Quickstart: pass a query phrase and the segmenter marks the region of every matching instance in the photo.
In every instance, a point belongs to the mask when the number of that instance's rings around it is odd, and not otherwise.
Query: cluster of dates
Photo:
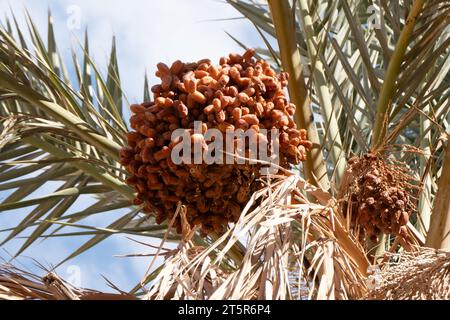
[[[306,159],[306,153],[311,146],[311,142],[307,140],[306,131],[297,129],[292,117],[295,112],[296,106],[286,100],[284,89],[287,85],[288,77],[287,73],[277,74],[266,61],[254,59],[254,50],[249,49],[243,55],[233,54],[220,59],[220,65],[216,66],[206,59],[193,63],[174,62],[170,67],[163,63],[157,65],[156,76],[161,79],[161,83],[152,87],[153,101],[130,107],[133,114],[130,121],[133,131],[128,133],[128,146],[121,151],[121,162],[130,174],[127,183],[133,186],[137,192],[136,204],[145,204],[144,210],[156,216],[157,223],[161,223],[172,218],[180,201],[186,208],[186,216],[190,226],[199,225],[201,232],[206,235],[212,232],[220,233],[229,222],[236,222],[253,192],[260,188],[261,163],[207,164],[189,163],[175,164],[171,155],[176,144],[172,137],[173,132],[178,129],[184,129],[190,132],[193,143],[200,141],[208,148],[203,135],[208,129],[217,129],[224,133],[231,130],[252,130],[257,133],[259,139],[271,139],[258,133],[263,130],[277,129],[279,133],[279,152],[280,166],[288,168],[290,164],[296,164]],[[179,233],[182,229],[181,219],[177,218],[174,225]],[[195,123],[201,123],[200,133],[194,130]]]
[[[407,224],[416,207],[413,195],[413,190],[418,188],[413,184],[413,178],[408,174],[406,166],[401,166],[397,164],[388,163],[378,154],[369,153],[360,157],[355,157],[349,160],[347,170],[351,177],[347,190],[348,200],[344,202],[344,213],[350,213],[351,215],[353,224],[361,227],[364,233],[375,241],[380,233],[399,235],[407,238]]]

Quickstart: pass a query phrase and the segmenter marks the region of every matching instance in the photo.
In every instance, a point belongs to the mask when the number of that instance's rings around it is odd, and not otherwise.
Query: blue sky
[[[110,50],[112,36],[116,35],[120,73],[124,90],[130,103],[140,102],[142,98],[144,76],[147,69],[151,85],[156,81],[154,74],[155,65],[160,61],[169,63],[178,59],[192,61],[207,57],[215,61],[227,53],[243,51],[224,31],[227,31],[244,43],[252,47],[264,46],[253,26],[243,19],[233,19],[241,15],[230,6],[222,1],[210,0],[131,0],[125,1],[115,0],[0,0],[0,14],[9,16],[9,7],[12,8],[24,29],[23,8],[27,8],[44,36],[47,28],[47,9],[51,9],[54,19],[54,24],[59,51],[65,56],[68,65],[70,61],[71,47],[77,47],[79,42],[84,36],[84,29],[88,28],[90,40],[90,49],[96,64],[105,68]],[[109,289],[101,275],[113,281],[116,285],[124,290],[128,290],[140,280],[150,263],[150,258],[118,258],[113,256],[134,253],[148,253],[149,249],[120,235],[111,237],[93,249],[61,266],[57,271],[62,277],[70,279],[73,274],[74,267],[81,271],[81,286],[105,290]],[[87,239],[79,238],[56,238],[37,243],[27,250],[17,262],[30,269],[37,270],[31,257],[46,266],[55,265]],[[29,210],[16,211],[0,212],[0,229],[14,226]],[[83,222],[102,227],[124,212],[116,211],[95,216]],[[0,248],[0,257],[7,258],[7,252],[15,253],[24,240],[17,239]],[[89,205],[92,199],[82,198],[70,211],[76,212]],[[39,191],[41,195],[54,190],[54,183]],[[71,20],[78,12],[80,19],[79,29]],[[0,200],[8,194],[0,192]],[[0,233],[0,240],[6,235]],[[30,197],[40,195],[37,192]]]

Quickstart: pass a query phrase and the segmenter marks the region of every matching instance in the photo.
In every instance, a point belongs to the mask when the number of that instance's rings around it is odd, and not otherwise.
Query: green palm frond
[[[384,1],[317,1],[297,0],[294,7],[290,7],[289,1],[273,1],[274,6],[288,6],[290,10],[288,16],[295,17],[295,21],[285,33],[296,36],[296,46],[301,58],[304,78],[309,87],[316,127],[319,135],[330,177],[338,178],[342,170],[341,164],[346,162],[335,157],[341,149],[346,157],[364,152],[377,145],[406,144],[421,148],[425,136],[429,137],[429,150],[438,145],[435,155],[436,159],[441,159],[443,150],[438,143],[439,137],[448,127],[450,83],[450,65],[449,8],[445,1],[440,0],[402,3]],[[254,1],[240,0],[228,0],[230,4],[264,32],[265,36],[278,41],[280,50],[287,46],[287,42],[274,33],[275,25],[284,20],[279,17],[274,17],[275,24],[271,19],[271,2],[259,1],[257,6]],[[423,155],[399,152],[392,155],[409,163],[413,169],[423,160]],[[427,172],[429,192],[434,193],[429,182],[437,179],[437,164],[432,158],[431,167]],[[389,67],[390,62],[395,60],[397,65]],[[432,200],[433,195],[427,194],[428,201]],[[333,179],[337,188],[339,179]],[[379,22],[378,26],[373,26],[372,22]],[[404,50],[403,55],[399,51],[401,46]],[[407,22],[409,30],[404,32]],[[412,3],[415,11],[411,13]],[[277,59],[281,55],[276,51]],[[428,123],[425,129],[422,123]]]
[[[75,81],[71,82],[63,57],[59,54],[54,33],[53,21],[50,12],[48,19],[48,42],[46,46],[28,12],[26,17],[31,43],[27,43],[14,15],[12,15],[15,29],[0,27],[0,115],[1,143],[0,190],[8,195],[0,204],[0,214],[19,208],[27,211],[27,215],[13,228],[3,231],[8,233],[2,244],[22,235],[27,229],[32,231],[16,254],[20,254],[38,239],[66,235],[61,231],[67,226],[87,228],[93,237],[67,258],[72,258],[103,240],[114,233],[136,234],[138,229],[141,235],[161,236],[167,226],[154,227],[154,221],[138,214],[139,208],[133,206],[134,192],[125,182],[126,174],[118,162],[120,149],[123,144],[127,127],[123,115],[123,94],[121,88],[115,38],[113,42],[106,79],[90,57],[88,32],[86,32],[84,46],[81,46],[82,60],[78,58],[76,52],[72,50],[72,58]],[[92,227],[82,224],[83,220],[94,214],[130,207],[131,212],[124,215],[104,229],[97,226]],[[66,213],[79,202],[83,195],[95,199],[94,203],[82,211],[70,215]],[[51,192],[38,192],[52,184],[60,185]]]

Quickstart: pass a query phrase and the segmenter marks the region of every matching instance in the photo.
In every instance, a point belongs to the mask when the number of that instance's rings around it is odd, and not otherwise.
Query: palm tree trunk
[[[431,132],[430,128],[432,125],[431,121],[425,116],[422,115],[420,119],[420,134],[425,136],[424,137],[421,142],[420,146],[424,153],[424,157],[421,157],[419,161],[420,167],[420,176],[426,175],[423,178],[423,189],[419,196],[419,202],[418,211],[420,215],[419,231],[426,237],[430,224],[430,220],[432,209],[432,202],[431,198],[432,190],[432,178],[431,174],[427,168],[427,164],[430,158],[431,150],[430,146],[432,138],[431,137]],[[428,105],[423,110],[424,113],[427,114],[431,111]]]
[[[304,164],[304,172],[305,176],[311,183],[324,189],[328,190],[330,186],[325,163],[321,150],[321,144],[310,105],[310,101],[303,73],[300,53],[299,53],[295,36],[295,23],[292,9],[288,0],[268,0],[280,50],[280,54],[283,66],[290,76],[289,87],[290,98],[297,107],[297,111],[295,115],[295,119],[298,125],[308,131],[308,139],[313,143],[313,147],[309,153],[307,159]]]
[[[429,230],[426,241],[426,246],[438,249],[450,248],[450,174],[450,143],[447,144],[442,172],[438,184],[438,191],[434,202],[434,206],[431,217],[430,229]]]

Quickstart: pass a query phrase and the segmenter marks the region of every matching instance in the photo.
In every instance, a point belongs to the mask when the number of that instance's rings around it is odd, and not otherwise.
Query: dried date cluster
[[[286,167],[304,160],[311,143],[307,139],[305,130],[298,130],[292,118],[296,107],[285,98],[284,89],[287,85],[288,77],[286,73],[277,74],[266,61],[253,59],[254,50],[249,49],[242,55],[234,54],[221,58],[219,67],[214,65],[207,59],[192,63],[174,62],[170,67],[161,62],[155,75],[161,79],[161,83],[152,87],[154,101],[131,106],[132,115],[130,122],[134,131],[128,133],[128,146],[121,151],[121,162],[130,174],[127,183],[135,187],[138,194],[135,203],[140,204],[145,203],[145,212],[155,214],[157,223],[171,219],[179,202],[186,206],[188,223],[192,226],[199,225],[204,235],[214,231],[219,233],[227,223],[237,221],[243,208],[253,192],[259,188],[260,164],[187,164],[175,165],[170,155],[175,144],[171,139],[173,131],[181,128],[189,130],[193,142],[200,141],[206,144],[203,134],[210,128],[218,129],[225,134],[225,130],[252,129],[257,133],[262,129],[269,130],[275,128],[279,130],[279,153],[280,165]],[[195,121],[202,122],[201,135],[193,130]],[[178,218],[175,223],[178,232],[181,232],[181,222]],[[268,139],[259,133],[257,139]]]
[[[415,208],[415,200],[413,196],[413,191],[418,188],[413,184],[413,178],[409,175],[405,166],[401,166],[397,164],[388,163],[379,155],[368,153],[359,158],[355,157],[349,160],[347,172],[350,176],[347,192],[348,197],[343,206],[344,213],[350,213],[354,225],[359,225],[365,233],[375,241],[380,233],[400,235],[406,238],[407,234],[406,226]]]

